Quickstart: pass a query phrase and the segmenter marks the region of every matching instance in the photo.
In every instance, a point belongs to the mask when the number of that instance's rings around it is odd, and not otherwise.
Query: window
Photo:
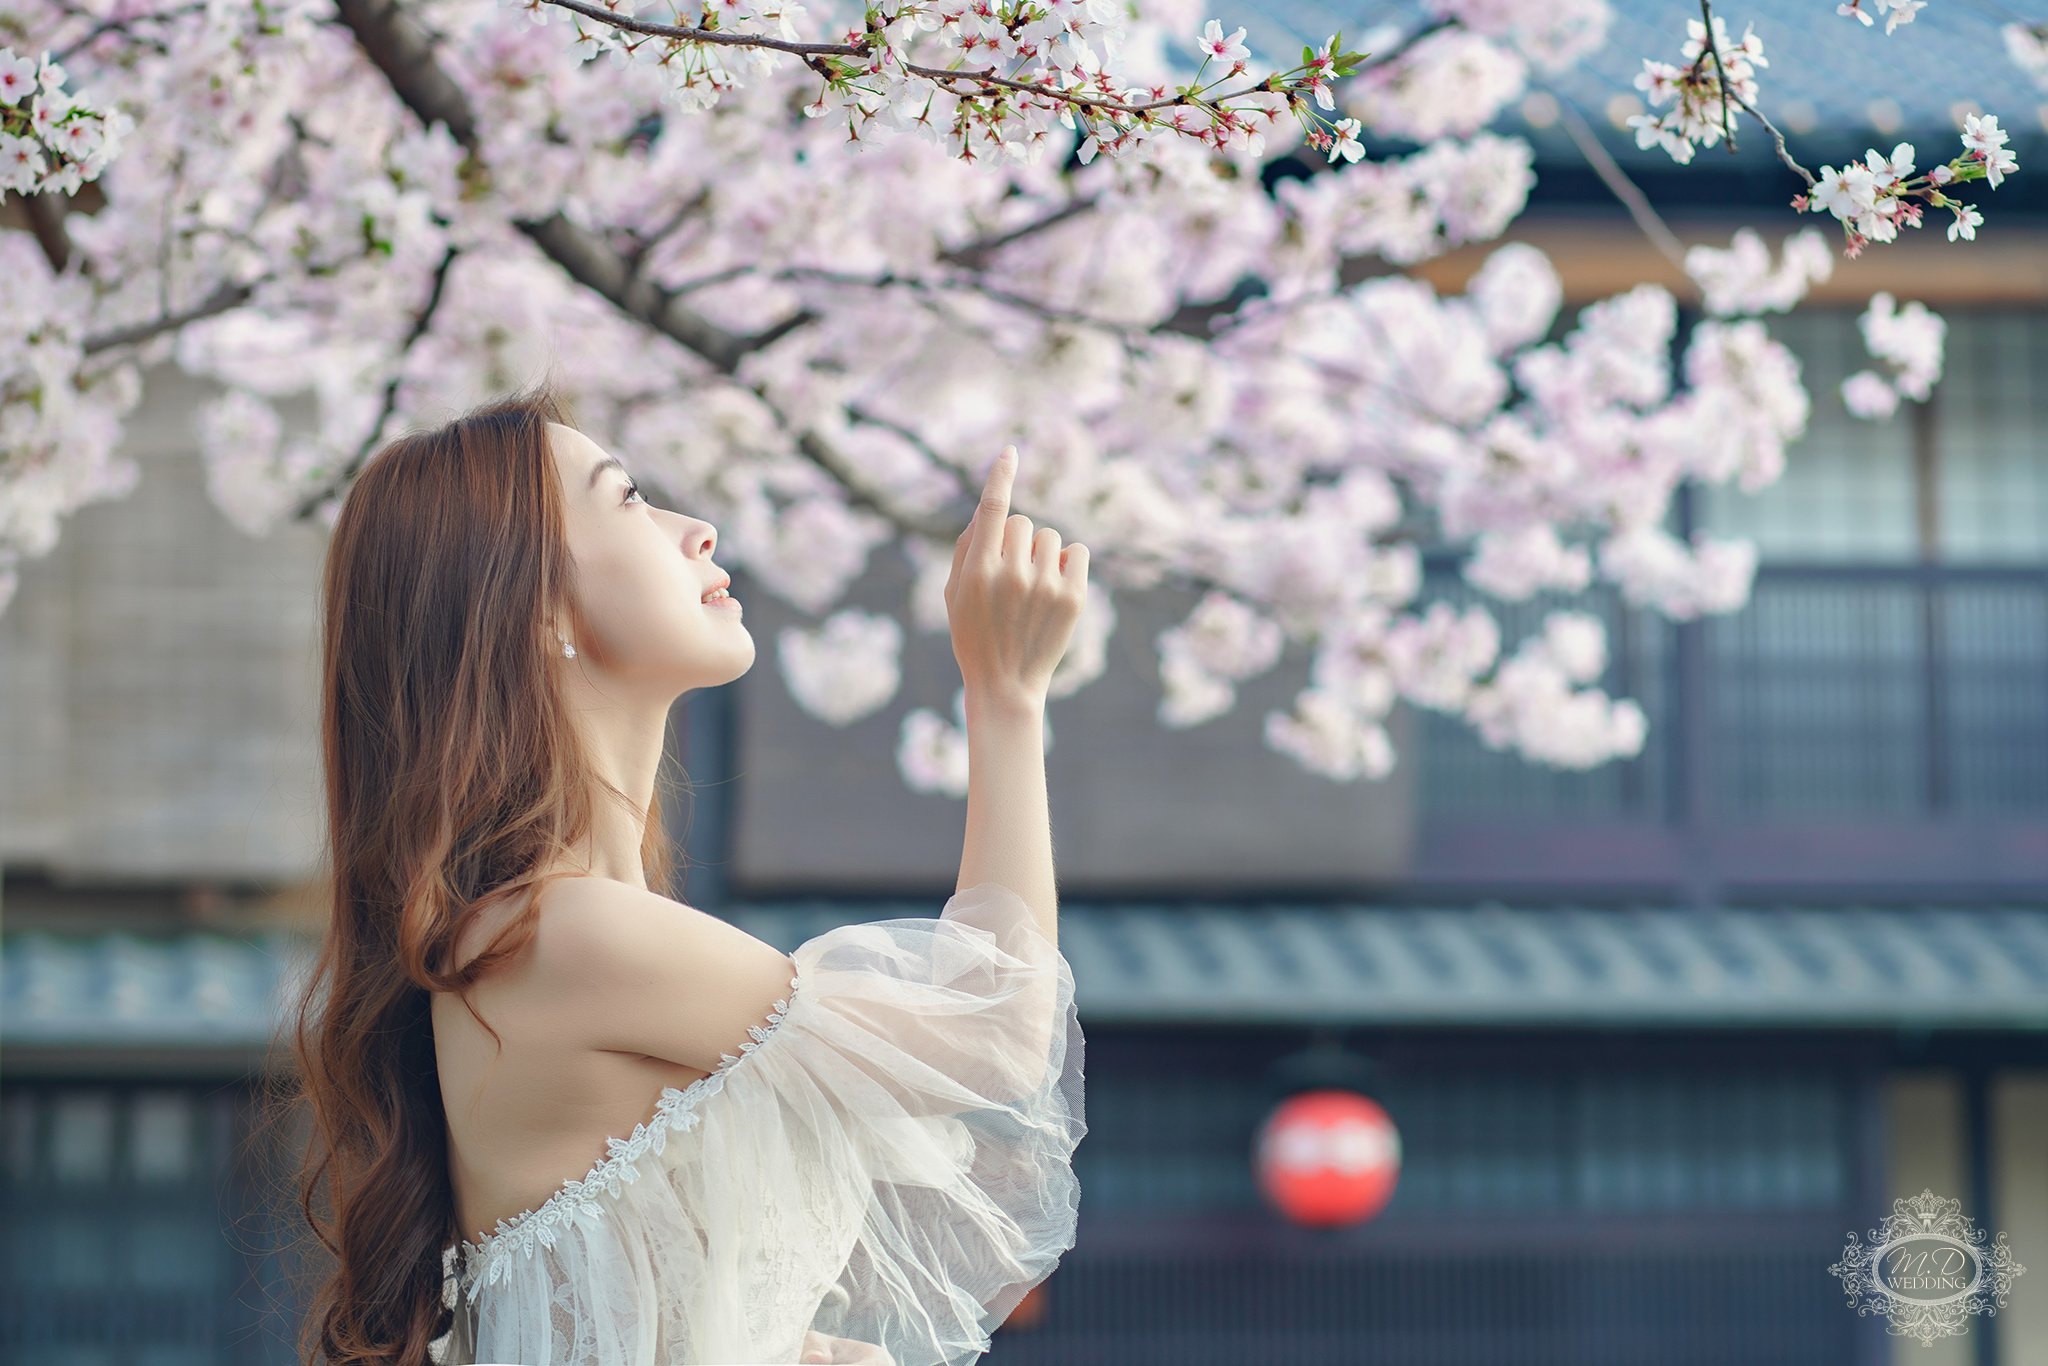
[[[2048,315],[2019,310],[1941,309],[1949,325],[1944,373],[1927,410],[1908,403],[1891,419],[1875,423],[1853,418],[1842,404],[1838,386],[1845,377],[1869,364],[1853,310],[1815,309],[1769,320],[1770,331],[1798,355],[1813,408],[1806,434],[1790,448],[1784,477],[1755,496],[1727,486],[1702,491],[1703,524],[1717,533],[1753,538],[1766,561],[1912,561],[1928,548],[1936,558],[1961,563],[2048,562],[2048,395]]]
[[[240,1146],[250,1127],[252,1096],[238,1085],[52,1082],[10,1085],[0,1093],[0,1141],[6,1146],[0,1176],[0,1354],[12,1360],[85,1366],[268,1366],[290,1362],[294,1321],[284,1313],[274,1264],[279,1232],[257,1209],[258,1183],[249,1179]]]

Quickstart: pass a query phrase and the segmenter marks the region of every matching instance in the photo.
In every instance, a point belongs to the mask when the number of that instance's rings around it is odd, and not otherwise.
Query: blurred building
[[[1782,482],[1757,497],[1693,490],[1676,521],[1756,537],[1765,559],[1748,609],[1677,626],[1593,592],[1614,644],[1608,688],[1642,700],[1653,728],[1640,758],[1579,775],[1531,768],[1435,715],[1405,716],[1402,767],[1383,785],[1332,786],[1260,746],[1257,719],[1300,686],[1301,658],[1249,686],[1232,715],[1183,735],[1155,725],[1152,637],[1185,602],[1126,599],[1108,678],[1052,710],[1055,823],[1089,1055],[1081,1242],[990,1358],[995,1363],[1386,1363],[1557,1366],[2044,1366],[2048,1361],[2048,533],[2048,181],[2027,173],[2048,142],[2030,131],[1978,244],[1949,248],[1932,229],[1844,266],[1808,307],[1769,325],[1801,355],[1815,414]],[[159,372],[130,438],[144,477],[132,499],[85,510],[0,619],[0,858],[6,870],[0,1029],[0,1356],[43,1366],[288,1362],[292,1302],[278,1254],[294,1234],[260,1097],[277,985],[317,920],[318,801],[311,629],[321,538],[303,527],[252,543],[207,505],[189,420],[195,387]],[[913,639],[901,700],[841,731],[799,713],[768,669],[678,709],[675,746],[695,785],[670,818],[690,861],[685,896],[786,948],[838,922],[936,911],[957,864],[961,807],[902,788],[890,756],[906,708],[947,703],[954,685],[943,638]],[[1681,170],[1640,154],[1614,128],[1628,72],[1594,63],[1509,124],[1538,144],[1540,186],[1511,234],[1551,251],[1575,306],[1649,278],[1679,284],[1556,125],[1556,108],[1579,109],[1684,240],[1722,243],[1741,221],[1788,230],[1790,181],[1753,143]],[[1254,1131],[1312,1058],[1351,1054],[1403,1132],[1404,1174],[1385,1215],[1343,1233],[1296,1230],[1261,1205],[1249,1165]],[[1924,1187],[1955,1198],[2031,1267],[2000,1316],[1926,1349],[1852,1313],[1829,1269],[1847,1241]],[[1863,360],[1854,317],[1875,289],[1925,301],[1949,319],[1947,372],[1932,401],[1877,425],[1850,419],[1835,388]],[[1951,146],[1948,105],[1918,89],[1880,110],[1837,62],[1807,55],[1772,92],[1810,123],[1809,158],[1838,161],[1878,138]],[[1686,6],[1639,5],[1622,16],[1607,65],[1673,47]],[[1355,19],[1301,5],[1259,11],[1299,33]],[[765,647],[793,613],[747,592],[749,622]],[[1485,256],[1475,249],[1419,271],[1453,292]],[[859,593],[886,605],[908,570],[882,556]],[[1864,34],[1817,6],[1805,42],[1833,45]],[[1450,553],[1432,560],[1431,594],[1464,596]],[[1511,640],[1559,602],[1501,609]],[[1925,38],[1990,22],[1944,12]]]

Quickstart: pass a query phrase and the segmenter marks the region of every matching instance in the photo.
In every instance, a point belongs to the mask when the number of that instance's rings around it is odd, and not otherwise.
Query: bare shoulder
[[[555,1004],[587,1046],[648,1056],[708,1071],[746,1040],[748,1027],[760,1024],[789,990],[794,966],[786,954],[725,921],[662,896],[607,879],[580,876],[552,882],[541,895],[533,959],[534,985]]]

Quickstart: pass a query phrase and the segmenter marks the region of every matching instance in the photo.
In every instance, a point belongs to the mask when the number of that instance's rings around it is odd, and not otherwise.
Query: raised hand
[[[980,703],[1041,709],[1052,674],[1065,652],[1086,599],[1089,555],[1082,544],[1064,545],[1052,528],[1035,529],[1029,517],[1010,514],[1010,498],[1018,463],[1016,447],[1006,446],[995,461],[970,525],[957,540],[945,596],[953,646],[972,710]]]

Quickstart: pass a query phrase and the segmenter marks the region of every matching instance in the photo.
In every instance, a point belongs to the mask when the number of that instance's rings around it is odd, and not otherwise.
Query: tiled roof
[[[1715,8],[1736,36],[1753,23],[1771,67],[1759,73],[1762,111],[1772,117],[1809,112],[1830,154],[1843,139],[1889,148],[1898,138],[1921,138],[1921,164],[1931,164],[1935,148],[1927,135],[1940,133],[1944,158],[1961,149],[1948,139],[1956,128],[1955,105],[1974,100],[2014,132],[2024,165],[2026,144],[2039,137],[2047,96],[2007,56],[2000,30],[2011,18],[2003,5],[1937,0],[1891,37],[1836,14],[1833,0],[1725,0]],[[1610,0],[1614,18],[1604,47],[1558,78],[1533,77],[1581,107],[1618,157],[1666,158],[1662,152],[1638,153],[1630,136],[1614,130],[1601,113],[1614,95],[1638,95],[1631,84],[1645,58],[1677,63],[1686,20],[1699,18],[1695,0]],[[1229,23],[1246,25],[1255,53],[1275,61],[1294,61],[1303,44],[1318,44],[1339,28],[1350,46],[1382,24],[1413,32],[1429,15],[1416,0],[1227,0],[1211,7]],[[1872,100],[1892,100],[1902,121],[1895,134],[1883,134],[1873,125]],[[1533,136],[1541,155],[1567,155],[1571,145],[1555,129]],[[1762,133],[1751,122],[1740,130],[1745,155],[1765,153]],[[1496,126],[1503,132],[1530,133],[1511,106]]]
[[[1083,1021],[1422,1025],[1923,1026],[2048,1027],[2048,913],[2033,910],[1775,911],[1410,910],[1370,908],[1175,908],[1074,908],[1061,912],[1061,947],[1074,969]],[[845,917],[822,907],[748,910],[736,918],[744,928],[786,949]]]
[[[1061,946],[1074,969],[1083,1020],[1092,1023],[1891,1028],[1902,1027],[2048,1028],[2048,911],[2022,910],[1432,910],[1349,907],[1076,907],[1062,911]],[[32,933],[8,936],[0,950],[0,1041],[13,1048],[262,1049],[272,1036],[283,977],[307,950],[306,942],[281,935],[250,942],[197,933],[161,942],[120,934],[78,938]],[[932,914],[932,905],[862,906],[820,902],[737,908],[733,919],[782,949],[852,920]]]
[[[295,953],[304,953],[304,941],[282,934],[251,941],[198,932],[158,941],[118,932],[83,938],[35,932],[7,935],[0,945],[0,1043],[13,1047],[261,1048],[269,1041],[278,1013],[281,985]]]

